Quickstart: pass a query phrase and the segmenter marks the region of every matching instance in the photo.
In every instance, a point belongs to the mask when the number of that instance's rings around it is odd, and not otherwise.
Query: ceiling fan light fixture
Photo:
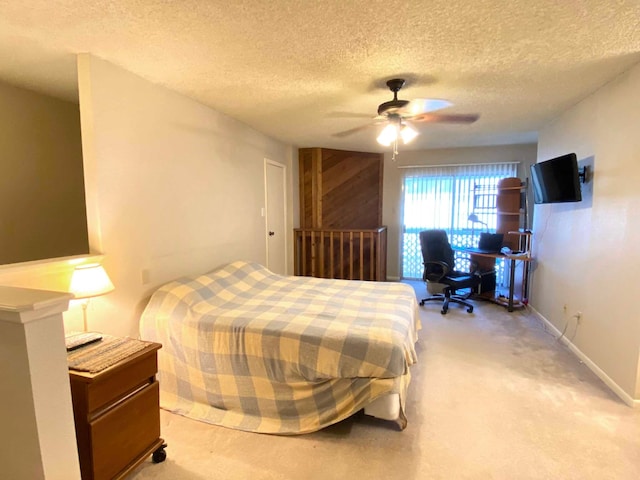
[[[397,133],[397,125],[389,123],[383,129],[377,138],[377,142],[382,145],[387,147],[391,145],[397,138],[398,134]]]
[[[407,144],[413,140],[418,136],[418,132],[414,129],[408,125],[404,124],[401,129],[400,131],[400,135],[402,139],[404,144]]]

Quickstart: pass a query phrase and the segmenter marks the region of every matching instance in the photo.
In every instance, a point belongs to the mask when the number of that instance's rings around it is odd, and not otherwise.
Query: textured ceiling
[[[480,113],[480,119],[472,125],[419,124],[420,135],[410,149],[514,143],[535,141],[538,128],[640,60],[640,0],[510,0],[433,0],[429,1],[373,0],[181,0],[117,0],[107,1],[65,0],[0,0],[0,80],[60,96],[76,97],[75,53],[89,52],[152,81],[189,96],[282,141],[301,147],[317,146],[362,151],[385,151],[375,141],[377,126],[343,138],[335,137],[336,133],[369,123],[376,114],[377,105],[393,98],[383,82],[398,75],[408,80],[399,98],[446,98],[455,104],[441,113]]]

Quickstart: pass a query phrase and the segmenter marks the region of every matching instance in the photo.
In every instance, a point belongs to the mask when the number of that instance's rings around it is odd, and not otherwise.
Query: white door
[[[274,272],[280,274],[286,274],[286,247],[287,243],[286,220],[286,166],[282,164],[266,159],[265,160],[265,174],[266,234],[267,268]]]

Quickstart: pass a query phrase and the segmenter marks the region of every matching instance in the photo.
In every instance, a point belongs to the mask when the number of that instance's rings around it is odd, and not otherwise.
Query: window
[[[422,257],[419,240],[419,231],[436,228],[446,230],[453,247],[468,247],[477,245],[480,233],[486,231],[495,232],[497,219],[496,208],[497,184],[500,179],[517,176],[517,163],[412,167],[403,169],[403,213],[402,258],[402,277],[409,279],[421,279],[423,271]],[[469,271],[469,255],[456,255],[456,270]],[[503,265],[497,265],[497,269],[502,269]],[[474,213],[473,222],[469,217]],[[501,278],[499,270],[497,278]]]

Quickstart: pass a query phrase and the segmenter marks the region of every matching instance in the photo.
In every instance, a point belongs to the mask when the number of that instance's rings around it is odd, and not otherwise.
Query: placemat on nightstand
[[[149,342],[128,338],[111,337],[105,335],[101,341],[79,348],[68,353],[68,365],[70,369],[89,372],[90,373],[96,373],[111,366],[130,355],[147,347]]]

